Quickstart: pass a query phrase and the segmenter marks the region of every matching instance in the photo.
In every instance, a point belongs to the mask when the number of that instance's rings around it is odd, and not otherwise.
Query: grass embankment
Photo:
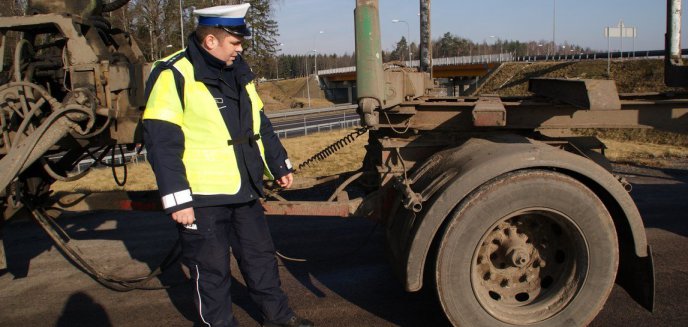
[[[537,77],[560,78],[603,79],[614,79],[619,93],[670,92],[686,92],[681,88],[672,88],[664,86],[664,65],[662,60],[638,60],[612,61],[610,68],[610,76],[607,75],[607,62],[599,60],[589,61],[517,63],[505,63],[494,75],[489,78],[481,88],[479,93],[486,94],[498,94],[504,96],[521,96],[530,95],[527,89],[529,79]]]
[[[601,139],[608,149],[604,152],[611,162],[638,164],[653,167],[663,168],[675,166],[678,163],[683,166],[688,165],[688,147],[684,146],[660,144],[646,143],[634,141],[621,141],[610,139]]]
[[[309,84],[306,84],[307,79],[304,77],[292,79],[266,82],[257,84],[257,89],[264,103],[266,111],[271,112],[287,109],[296,108],[307,108],[309,103],[308,97],[310,93],[310,107],[315,108],[331,107],[333,103],[327,100],[317,81],[313,78],[308,79]]]
[[[668,167],[673,166],[677,163],[684,165],[688,164],[688,135],[678,134],[645,129],[600,129],[596,130],[577,130],[580,134],[595,136],[602,140],[608,148],[605,153],[608,158],[613,162],[621,162],[638,164],[655,167]]]

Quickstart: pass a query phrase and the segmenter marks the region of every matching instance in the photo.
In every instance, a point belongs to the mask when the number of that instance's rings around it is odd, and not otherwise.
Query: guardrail
[[[322,108],[316,109],[308,109],[292,111],[293,110],[286,110],[283,112],[267,114],[266,116],[271,119],[276,118],[283,118],[295,116],[316,114],[330,112],[339,111],[343,110],[356,109],[359,105],[351,104],[345,104],[343,105],[337,105],[333,107]]]
[[[294,136],[308,135],[309,130],[312,132],[320,132],[324,130],[328,130],[329,131],[337,129],[342,129],[356,126],[360,126],[360,117],[355,119],[351,119],[309,126],[307,125],[294,128],[278,130],[275,131],[278,135],[284,138],[288,138],[290,132]]]
[[[120,165],[124,162],[133,162],[146,161],[147,152],[145,148],[140,152],[137,152],[137,150],[133,150],[122,154],[115,154],[113,159],[112,154],[107,155],[101,160],[106,164],[110,165],[112,164],[116,165]],[[75,167],[74,172],[81,173],[85,169],[91,166],[96,161],[92,158],[88,158],[80,161]],[[59,157],[54,157],[53,159],[59,159]]]
[[[611,58],[612,59],[636,59],[641,58],[652,59],[656,58],[661,60],[665,55],[665,50],[650,50],[632,51],[623,51],[588,53],[572,53],[551,54],[519,56],[515,56],[511,53],[493,54],[437,58],[432,59],[433,66],[456,65],[486,63],[499,62],[522,61],[530,62],[539,61],[557,61],[580,60],[595,60]],[[345,67],[321,70],[317,70],[317,75],[324,75],[355,72],[357,68],[354,66]],[[413,60],[411,61],[402,61],[402,63],[408,67],[419,67],[419,60]],[[682,55],[688,55],[688,49],[682,49]]]
[[[534,55],[513,57],[513,61],[525,62],[546,61],[556,61],[579,60],[619,59],[663,59],[665,54],[665,50],[645,50],[643,51],[627,51],[621,52],[617,51],[613,52],[583,53],[566,53],[551,55]],[[687,54],[686,49],[682,53]]]
[[[505,53],[499,54],[489,54],[469,56],[448,57],[442,58],[432,58],[433,66],[458,65],[461,64],[467,64],[486,63],[510,61],[515,57],[510,53]],[[356,72],[356,66],[350,66],[348,67],[343,67],[330,69],[320,70],[317,71],[317,75],[325,75],[334,74]],[[414,60],[408,61],[399,61],[407,67],[419,67],[420,63],[419,60]]]

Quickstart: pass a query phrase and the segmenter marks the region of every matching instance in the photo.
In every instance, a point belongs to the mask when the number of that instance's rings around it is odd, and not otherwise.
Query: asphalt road
[[[386,263],[384,252],[383,231],[370,222],[358,219],[346,220],[334,218],[270,217],[270,224],[277,247],[286,256],[310,258],[308,262],[279,261],[284,290],[289,294],[292,307],[300,314],[310,318],[320,326],[442,326],[445,322],[429,294],[409,294],[404,292]],[[192,326],[196,320],[190,296],[192,289],[188,282],[165,290],[117,292],[104,288],[67,262],[34,223],[18,220],[5,225],[5,244],[9,259],[9,269],[0,276],[0,326]],[[648,238],[654,250],[657,287],[656,310],[650,313],[641,308],[620,287],[615,287],[601,314],[593,322],[591,326],[688,326],[688,170],[676,169],[658,170],[624,166],[621,171],[634,185],[633,195],[645,220]],[[60,220],[86,256],[112,273],[128,275],[145,272],[161,260],[175,240],[175,228],[163,214],[148,212],[87,212],[67,215]],[[234,268],[233,298],[237,317],[243,326],[259,326],[260,315],[249,299],[239,273]],[[175,265],[156,281],[168,285],[184,281],[180,270]]]

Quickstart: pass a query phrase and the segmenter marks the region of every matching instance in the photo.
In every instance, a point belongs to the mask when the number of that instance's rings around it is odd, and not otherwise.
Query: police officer
[[[219,6],[197,10],[198,28],[190,35],[187,48],[155,63],[146,87],[148,99],[143,118],[145,144],[157,181],[164,209],[178,225],[182,246],[182,261],[190,270],[194,288],[193,299],[204,326],[238,326],[233,315],[230,294],[229,249],[230,245],[253,300],[259,306],[264,318],[263,326],[313,326],[312,322],[295,315],[289,306],[287,297],[281,289],[274,247],[259,198],[264,196],[262,187],[263,173],[285,188],[289,188],[293,182],[292,167],[285,151],[263,111],[263,104],[257,93],[253,82],[254,76],[241,55],[243,38],[251,35],[243,18],[250,4]]]

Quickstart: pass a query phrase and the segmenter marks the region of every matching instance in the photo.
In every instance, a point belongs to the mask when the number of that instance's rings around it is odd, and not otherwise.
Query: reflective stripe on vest
[[[193,67],[187,58],[182,58],[172,66],[184,76],[184,97],[185,104],[183,108],[178,98],[173,74],[169,69],[162,72],[152,88],[143,119],[154,119],[166,121],[180,126],[184,135],[184,152],[182,160],[186,170],[186,177],[194,194],[225,194],[232,195],[239,192],[241,185],[241,179],[233,147],[227,145],[231,137],[214,98],[204,83],[195,80]],[[254,134],[258,134],[260,130],[261,113],[263,104],[255,89],[255,85],[251,82],[245,87],[251,101]],[[267,167],[262,139],[256,140],[265,168],[265,174],[271,179],[275,178]],[[154,66],[174,56],[174,54],[157,62]]]

